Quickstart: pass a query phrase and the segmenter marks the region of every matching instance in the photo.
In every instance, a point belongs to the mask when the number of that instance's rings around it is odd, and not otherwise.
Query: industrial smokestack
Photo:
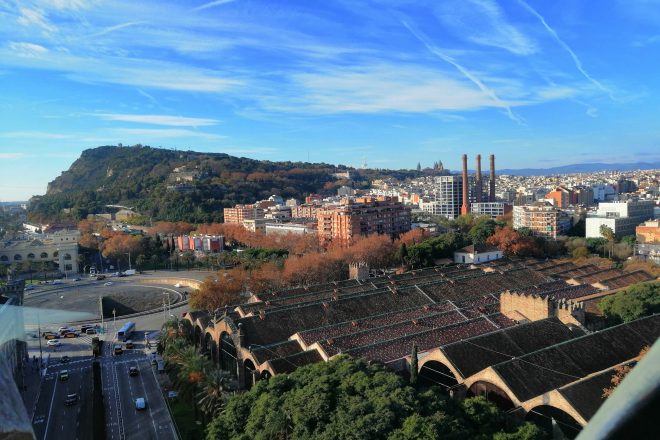
[[[476,165],[475,188],[476,193],[475,198],[477,203],[482,203],[482,186],[481,163],[481,155],[477,153],[476,160]]]
[[[489,178],[490,182],[489,195],[489,201],[491,202],[495,202],[495,157],[492,153],[490,156],[490,174]]]
[[[463,164],[462,173],[462,200],[461,215],[467,215],[469,212],[468,181],[467,158],[467,156],[465,153],[462,157],[462,166]]]

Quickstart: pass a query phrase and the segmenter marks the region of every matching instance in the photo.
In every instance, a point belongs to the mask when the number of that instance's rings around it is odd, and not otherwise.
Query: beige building
[[[243,224],[244,220],[263,219],[264,217],[264,208],[256,205],[237,205],[233,208],[224,208],[224,223]]]
[[[554,239],[567,233],[571,226],[570,218],[564,212],[545,202],[537,202],[530,205],[514,206],[513,211],[513,225],[515,229],[526,228],[531,229],[536,236]]]
[[[26,234],[0,243],[0,263],[8,265],[13,264],[21,264],[26,261],[31,261],[35,263],[46,262],[52,262],[56,264],[61,273],[76,273],[79,271],[78,262],[78,243],[80,236],[79,231],[64,230],[48,234]]]

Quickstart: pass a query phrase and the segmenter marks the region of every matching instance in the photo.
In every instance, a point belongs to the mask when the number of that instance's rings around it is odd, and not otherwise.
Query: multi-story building
[[[394,236],[406,232],[411,229],[411,221],[410,208],[399,202],[397,198],[385,197],[364,197],[353,200],[345,199],[340,206],[322,210],[318,214],[318,232],[321,242],[337,241],[347,244],[359,236],[365,236],[371,234],[386,234]]]
[[[635,253],[640,258],[653,261],[657,264],[660,264],[660,220],[654,220],[652,221],[648,221],[636,227],[636,237],[637,241]]]
[[[270,221],[262,217],[257,219],[248,219],[244,220],[242,224],[245,229],[253,233],[257,232],[261,232],[265,233],[265,224]]]
[[[291,209],[291,218],[317,218],[318,212],[324,208],[321,204],[302,204],[304,205],[292,206]]]
[[[311,233],[313,234],[317,232],[316,225],[317,224],[286,223],[265,223],[265,234],[307,234]]]
[[[515,229],[527,228],[533,231],[534,235],[555,239],[559,236],[564,234],[570,229],[571,225],[570,219],[564,212],[557,208],[546,202],[537,202],[531,205],[513,206],[513,225]]]
[[[13,263],[18,264],[27,261],[36,263],[51,262],[56,264],[61,273],[75,273],[79,272],[78,259],[78,242],[81,234],[76,230],[61,230],[48,234],[28,234],[15,237],[0,243],[0,263],[9,265]]]
[[[573,198],[572,203],[575,205],[589,206],[593,205],[594,201],[594,193],[593,188],[584,186],[578,186],[573,188]]]
[[[224,236],[196,235],[191,236],[185,235],[175,237],[177,249],[181,251],[195,251],[218,252],[223,250],[224,244]]]
[[[476,217],[481,216],[488,216],[494,219],[495,218],[504,214],[511,211],[511,205],[507,205],[502,202],[483,202],[479,203],[472,203],[470,207],[472,215]]]
[[[635,234],[635,227],[645,221],[653,218],[655,202],[648,200],[630,200],[617,202],[601,203],[599,204],[597,212],[586,217],[586,238],[597,238],[601,237],[600,229],[602,225],[608,226],[615,234],[617,238]]]
[[[435,195],[433,200],[428,202],[420,202],[419,205],[423,211],[433,215],[443,216],[449,219],[454,219],[459,216],[462,202],[462,175],[453,175],[451,176],[437,176],[434,180],[433,190]]]
[[[0,369],[8,367],[17,384],[19,383],[21,363],[25,355],[26,346],[24,341],[26,340],[24,330],[23,313],[24,281],[10,281],[5,285],[0,287],[0,327]],[[16,438],[23,438],[19,436]]]
[[[249,219],[257,219],[264,218],[264,208],[253,204],[254,205],[237,205],[233,208],[224,208],[224,223],[239,224],[243,224],[243,221]]]
[[[553,200],[554,204],[557,208],[564,209],[571,205],[574,197],[573,192],[567,188],[562,186],[558,186],[555,190],[547,193],[544,198]]]

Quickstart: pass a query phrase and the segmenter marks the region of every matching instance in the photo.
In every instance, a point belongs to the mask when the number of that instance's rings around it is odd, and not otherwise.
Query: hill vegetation
[[[51,182],[45,195],[33,197],[30,202],[29,214],[32,221],[51,221],[62,218],[83,219],[90,213],[108,212],[106,205],[122,205],[134,208],[144,216],[143,220],[185,221],[195,223],[208,223],[222,221],[222,208],[264,199],[274,194],[287,198],[303,199],[309,193],[333,193],[342,185],[350,184],[357,188],[367,188],[371,179],[391,176],[403,179],[419,175],[418,171],[352,170],[353,181],[334,177],[334,173],[348,171],[348,167],[319,163],[289,162],[275,162],[236,157],[221,153],[203,153],[191,151],[180,151],[137,145],[132,147],[106,146],[85,150],[70,168]]]

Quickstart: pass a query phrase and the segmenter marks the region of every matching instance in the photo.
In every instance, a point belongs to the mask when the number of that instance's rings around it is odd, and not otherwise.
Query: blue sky
[[[437,159],[456,170],[461,153],[497,154],[499,168],[544,167],[592,161],[613,163],[660,159],[660,74],[660,0],[585,1],[480,0],[406,1],[388,0],[270,1],[238,0],[198,1],[0,0],[0,201],[17,200],[45,192],[47,182],[69,167],[83,149],[105,144],[141,144],[230,154],[268,160],[307,160],[385,168],[429,166]]]

